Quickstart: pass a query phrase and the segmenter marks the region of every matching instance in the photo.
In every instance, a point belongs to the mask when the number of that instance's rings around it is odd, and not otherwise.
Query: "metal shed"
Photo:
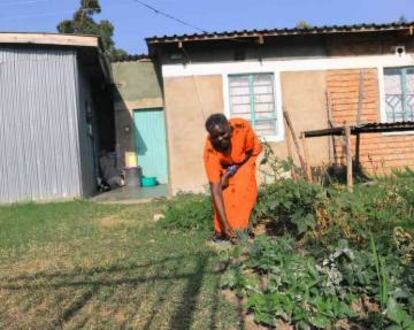
[[[48,34],[0,33],[0,203],[47,200],[91,196],[96,190],[96,162],[99,145],[99,129],[96,124],[97,120],[97,96],[109,80],[108,66],[101,52],[98,37]]]

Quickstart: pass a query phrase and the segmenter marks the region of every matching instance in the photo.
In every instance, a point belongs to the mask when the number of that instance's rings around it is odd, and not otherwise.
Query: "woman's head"
[[[211,141],[213,145],[216,150],[224,152],[229,150],[231,141],[231,134],[232,132],[231,127],[226,117],[222,114],[213,114],[206,120],[205,127],[209,135]]]

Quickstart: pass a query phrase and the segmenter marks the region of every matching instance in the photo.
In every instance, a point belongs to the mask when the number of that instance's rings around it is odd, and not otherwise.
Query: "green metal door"
[[[164,184],[168,183],[168,168],[166,138],[166,133],[164,117],[164,111],[161,109],[150,109],[146,110],[140,110],[134,111],[134,124],[135,144],[137,151],[138,164],[142,169],[143,175],[147,177],[156,177],[159,183]]]

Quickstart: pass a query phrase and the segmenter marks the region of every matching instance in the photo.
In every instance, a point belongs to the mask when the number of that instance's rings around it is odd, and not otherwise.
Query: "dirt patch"
[[[270,219],[261,219],[254,225],[253,232],[254,236],[266,235],[273,236],[281,236],[286,230],[286,229],[282,223],[277,222]]]
[[[118,324],[120,325],[124,325],[125,321],[126,321],[126,317],[123,312],[119,311],[115,314],[115,318]]]
[[[29,261],[25,261],[17,263],[13,267],[15,271],[14,274],[31,273],[44,271],[48,269],[54,264],[55,260],[49,258],[47,259],[37,259]]]
[[[105,217],[99,220],[99,226],[102,228],[106,229],[110,229],[118,227],[125,225],[132,225],[133,223],[134,222],[130,221],[123,219],[118,218],[120,217],[111,216],[107,216],[109,217]]]
[[[216,243],[210,240],[207,240],[205,243],[208,248],[218,253],[231,250],[233,247],[232,243],[230,242],[228,242]]]
[[[102,307],[100,311],[100,313],[99,313],[102,318],[106,319],[112,316],[113,314],[113,310],[103,307]]]
[[[122,220],[112,216],[108,216],[99,220],[99,223],[100,227],[107,228],[111,228],[116,227],[122,225]]]
[[[223,290],[222,293],[226,301],[227,301],[232,304],[238,304],[239,302],[239,300],[236,295],[232,290],[226,289],[227,290]]]
[[[255,236],[265,235],[267,233],[266,224],[264,223],[259,223],[254,227],[253,232]]]
[[[247,330],[265,330],[269,329],[269,328],[259,325],[254,322],[254,317],[252,314],[248,314],[244,316],[244,329]],[[279,329],[278,327],[277,329]]]
[[[379,305],[377,303],[373,302],[366,296],[365,296],[360,299],[356,301],[353,302],[350,308],[362,318],[366,319],[367,318],[369,313],[376,313],[380,311]]]
[[[372,301],[369,297],[365,296],[363,299],[365,310],[366,308],[367,313],[378,313],[380,312],[380,308],[378,304],[377,303]]]
[[[69,268],[73,265],[64,259],[59,257],[55,257],[51,255],[47,258],[36,258],[38,259],[20,261],[12,264],[11,268],[14,271],[5,276],[1,276],[0,280],[5,280],[18,279],[22,276],[30,276],[41,273],[46,272],[50,272],[57,271],[61,272],[66,269],[71,269]]]
[[[351,326],[348,320],[342,319],[343,320],[338,320],[335,324],[335,329],[338,330],[351,330]]]

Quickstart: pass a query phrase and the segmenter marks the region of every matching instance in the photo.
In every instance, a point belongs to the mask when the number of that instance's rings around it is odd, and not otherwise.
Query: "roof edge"
[[[147,38],[145,39],[148,45],[153,45],[165,43],[197,41],[221,40],[242,38],[261,37],[270,37],[296,35],[316,35],[342,33],[360,33],[396,31],[409,29],[412,32],[414,28],[414,22],[407,22],[408,23],[370,24],[338,25],[328,26],[317,26],[303,29],[297,28],[288,28],[256,30],[249,30],[231,31],[204,33],[188,35],[187,34],[181,35],[164,36],[160,37],[156,36]]]
[[[59,34],[57,33],[32,33],[0,32],[0,44],[23,44],[46,45],[62,46],[75,47],[91,47],[100,48],[99,37],[90,35]]]

